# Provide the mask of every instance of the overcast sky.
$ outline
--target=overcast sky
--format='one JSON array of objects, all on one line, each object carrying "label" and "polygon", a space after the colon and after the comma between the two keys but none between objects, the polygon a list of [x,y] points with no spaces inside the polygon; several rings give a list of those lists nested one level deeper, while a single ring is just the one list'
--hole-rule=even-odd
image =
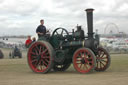
[{"label": "overcast sky", "polygon": [[93,8],[95,9],[94,14],[94,32],[96,28],[97,29],[99,30],[99,33],[104,33],[104,30],[107,24],[110,24],[107,29],[108,30],[112,29],[112,30],[117,32],[116,27],[109,23],[113,23],[117,25],[120,32],[121,31],[128,33],[128,28],[127,30],[128,24],[128,0],[83,0],[0,0],[0,35],[35,35],[35,31],[37,27],[40,23],[39,22],[40,19],[44,19],[45,21],[45,26],[49,29],[53,31],[55,28],[59,27],[63,27],[70,31],[78,24],[83,26],[83,28],[87,33],[86,14],[84,10],[87,8]]}]

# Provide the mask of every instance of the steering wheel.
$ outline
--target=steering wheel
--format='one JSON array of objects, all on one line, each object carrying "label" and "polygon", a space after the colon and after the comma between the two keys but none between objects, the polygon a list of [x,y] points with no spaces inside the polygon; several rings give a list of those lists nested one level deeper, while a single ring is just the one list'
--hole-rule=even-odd
[{"label": "steering wheel", "polygon": [[70,34],[68,32],[65,28],[60,27],[58,28],[57,28],[53,31],[52,36],[56,36],[55,35],[57,36],[62,36],[63,37]]}]

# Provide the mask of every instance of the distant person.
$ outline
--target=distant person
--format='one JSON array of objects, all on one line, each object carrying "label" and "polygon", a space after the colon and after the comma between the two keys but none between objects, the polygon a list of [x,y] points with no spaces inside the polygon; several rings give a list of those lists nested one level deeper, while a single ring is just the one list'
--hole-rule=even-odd
[{"label": "distant person", "polygon": [[28,38],[25,43],[25,46],[28,48],[32,42],[31,37],[32,36],[28,36]]},{"label": "distant person", "polygon": [[40,25],[37,27],[36,32],[38,34],[38,38],[39,38],[45,35],[46,33],[46,27],[44,25],[44,20],[40,20]]},{"label": "distant person", "polygon": [[32,39],[32,43],[36,41],[36,38],[34,36]]},{"label": "distant person", "polygon": [[15,46],[14,51],[15,52],[17,52],[19,50],[17,46]]}]

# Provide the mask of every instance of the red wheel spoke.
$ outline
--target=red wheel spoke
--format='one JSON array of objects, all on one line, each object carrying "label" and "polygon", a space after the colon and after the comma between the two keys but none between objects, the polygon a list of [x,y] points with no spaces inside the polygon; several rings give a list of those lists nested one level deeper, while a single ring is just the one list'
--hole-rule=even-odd
[{"label": "red wheel spoke", "polygon": [[85,58],[87,58],[88,54],[87,56],[85,51],[84,54]]},{"label": "red wheel spoke", "polygon": [[37,54],[34,52],[29,53],[35,55]]},{"label": "red wheel spoke", "polygon": [[49,61],[46,59],[45,60],[48,64]]},{"label": "red wheel spoke", "polygon": [[34,47],[39,51],[39,50],[38,46]]},{"label": "red wheel spoke", "polygon": [[40,66],[41,61],[42,60],[38,61],[37,66]]},{"label": "red wheel spoke", "polygon": [[39,53],[40,55],[42,51],[42,47],[40,45]]},{"label": "red wheel spoke", "polygon": [[80,66],[81,69],[82,65],[82,63]]},{"label": "red wheel spoke", "polygon": [[38,62],[37,60],[34,64],[35,68],[37,67]]},{"label": "red wheel spoke", "polygon": [[87,61],[87,64],[92,63],[92,61]]},{"label": "red wheel spoke", "polygon": [[36,58],[38,56],[33,56],[30,58]]},{"label": "red wheel spoke", "polygon": [[32,63],[37,61],[37,59],[35,59],[31,61]]},{"label": "red wheel spoke", "polygon": [[47,68],[48,64],[45,64],[47,63],[43,60],[43,63]]},{"label": "red wheel spoke", "polygon": [[84,65],[87,70],[88,68],[86,64],[85,63]]},{"label": "red wheel spoke", "polygon": [[46,48],[43,46],[42,49],[42,51]]},{"label": "red wheel spoke", "polygon": [[48,50],[49,49],[45,49],[43,52],[43,54],[47,52]]},{"label": "red wheel spoke", "polygon": [[37,56],[38,55],[39,55],[36,49],[35,51]]},{"label": "red wheel spoke", "polygon": [[87,59],[87,63],[92,63],[93,61],[92,60],[94,59],[88,60],[90,59]]}]

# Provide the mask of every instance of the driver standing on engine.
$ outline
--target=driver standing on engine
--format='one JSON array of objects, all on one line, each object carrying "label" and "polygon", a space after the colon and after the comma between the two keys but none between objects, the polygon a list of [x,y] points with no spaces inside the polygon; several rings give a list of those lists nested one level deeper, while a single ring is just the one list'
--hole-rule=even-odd
[{"label": "driver standing on engine", "polygon": [[44,25],[44,20],[40,20],[40,25],[37,27],[36,32],[38,34],[38,38],[39,38],[45,35],[46,33],[46,27]]}]

